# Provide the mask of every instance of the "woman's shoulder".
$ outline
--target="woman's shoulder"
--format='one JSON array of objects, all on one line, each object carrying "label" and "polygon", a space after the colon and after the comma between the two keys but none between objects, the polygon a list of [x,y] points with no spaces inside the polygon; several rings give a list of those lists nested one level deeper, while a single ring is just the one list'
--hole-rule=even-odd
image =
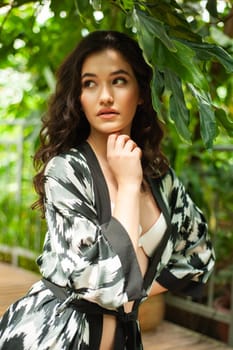
[{"label": "woman's shoulder", "polygon": [[57,177],[62,178],[63,176],[67,177],[73,175],[80,176],[81,173],[83,177],[87,177],[90,173],[88,165],[85,156],[79,148],[72,148],[68,150],[57,155],[50,159],[46,166],[45,171],[45,176]]},{"label": "woman's shoulder", "polygon": [[165,194],[165,195],[169,196],[169,194],[173,191],[180,188],[181,184],[181,183],[176,173],[172,167],[168,167],[168,168],[165,173],[160,176],[160,177],[154,179],[150,179],[161,189],[159,190]]},{"label": "woman's shoulder", "polygon": [[151,181],[154,181],[160,184],[161,186],[172,187],[175,180],[176,182],[177,178],[177,177],[173,168],[169,166],[165,172],[158,177]]}]

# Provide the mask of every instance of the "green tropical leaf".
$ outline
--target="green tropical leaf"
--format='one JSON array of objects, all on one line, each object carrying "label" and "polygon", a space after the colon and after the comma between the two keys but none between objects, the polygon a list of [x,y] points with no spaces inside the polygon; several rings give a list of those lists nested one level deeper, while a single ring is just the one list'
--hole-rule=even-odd
[{"label": "green tropical leaf", "polygon": [[157,113],[160,120],[162,121],[166,120],[165,119],[163,115],[163,107],[161,102],[160,97],[162,94],[165,87],[164,83],[164,79],[162,73],[158,71],[159,70],[155,68],[153,74],[152,83],[151,81],[152,97],[152,103],[154,108]]},{"label": "green tropical leaf", "polygon": [[152,60],[155,65],[158,65],[159,69],[163,71],[168,68],[174,72],[183,80],[191,83],[200,88],[204,90],[208,90],[208,85],[204,75],[203,74],[195,59],[195,54],[193,50],[179,41],[173,40],[173,42],[176,48],[176,52],[170,52],[158,39],[154,39],[154,45],[153,58]]},{"label": "green tropical leaf", "polygon": [[112,0],[111,2],[115,5],[119,7],[124,11],[132,11],[134,7],[134,4],[135,6],[134,0]]},{"label": "green tropical leaf", "polygon": [[121,2],[122,2],[125,9],[132,9],[134,6],[135,1],[133,0],[121,0]]},{"label": "green tropical leaf", "polygon": [[200,132],[201,132],[201,136],[204,142],[207,149],[211,149],[213,145],[213,142],[217,135],[217,130],[215,116],[214,112],[210,105],[205,103],[204,100],[200,100],[199,106],[200,120],[201,129]]},{"label": "green tropical leaf", "polygon": [[215,115],[220,124],[226,131],[230,137],[233,137],[233,121],[229,119],[226,113],[223,109],[219,108],[215,110]]},{"label": "green tropical leaf", "polygon": [[[65,8],[66,12],[68,10],[67,6],[68,8],[67,0],[61,1],[63,0],[51,0],[50,3],[50,9],[55,15],[56,17],[57,15],[59,19],[59,15],[62,10],[63,12]],[[73,2],[71,4],[73,7]]]},{"label": "green tropical leaf", "polygon": [[145,13],[139,10],[135,9],[132,14],[134,26],[136,27],[138,33],[141,38],[145,35],[148,37],[150,34],[151,42],[153,42],[153,38],[156,37],[166,46],[169,51],[176,51],[176,48],[173,43],[171,39],[168,35],[165,28],[164,23],[160,21],[153,17],[149,16]]},{"label": "green tropical leaf", "polygon": [[201,41],[201,37],[197,33],[193,31],[190,24],[187,20],[182,11],[182,6],[180,6],[174,1],[154,1],[153,3],[147,4],[148,10],[152,16],[156,18],[162,22],[165,23],[170,37],[175,37],[198,42]]},{"label": "green tropical leaf", "polygon": [[149,32],[145,31],[142,32],[144,33],[138,33],[137,35],[139,46],[141,47],[143,54],[144,58],[149,65],[152,65],[152,59],[155,46],[153,42],[153,38],[151,38],[151,34]]},{"label": "green tropical leaf", "polygon": [[133,18],[132,17],[132,13],[130,12],[128,12],[126,16],[126,19],[125,24],[126,28],[132,28],[134,24]]},{"label": "green tropical leaf", "polygon": [[232,56],[221,47],[213,44],[203,43],[198,43],[183,41],[184,42],[193,49],[196,53],[198,59],[201,60],[208,61],[214,58],[218,60],[225,68],[228,73],[232,73],[233,71],[233,56]]},{"label": "green tropical leaf", "polygon": [[217,135],[217,125],[214,111],[209,94],[203,91],[198,91],[195,87],[190,84],[188,84],[189,87],[191,91],[195,97],[198,103],[198,107],[200,118],[200,128],[201,136],[206,147],[207,148],[212,148],[214,139]]},{"label": "green tropical leaf", "polygon": [[183,92],[182,85],[180,78],[168,69],[165,73],[165,88],[171,92],[170,99],[170,117],[174,122],[178,132],[181,137],[189,143],[191,139],[189,128],[189,124],[190,120],[189,112],[186,106]]},{"label": "green tropical leaf", "polygon": [[[83,20],[83,17],[86,13],[90,5],[89,6],[89,1],[87,0],[74,0],[75,6],[79,16],[81,17],[79,18]],[[53,0],[54,2],[56,1],[54,0]]]}]

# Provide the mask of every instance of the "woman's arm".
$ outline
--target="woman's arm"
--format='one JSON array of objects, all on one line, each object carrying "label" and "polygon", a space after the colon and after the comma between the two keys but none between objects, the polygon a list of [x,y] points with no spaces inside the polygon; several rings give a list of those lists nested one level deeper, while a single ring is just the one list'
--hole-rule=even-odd
[{"label": "woman's arm", "polygon": [[118,307],[129,301],[141,297],[143,293],[142,285],[143,281],[131,240],[122,224],[115,218],[110,218],[110,221],[102,225],[98,221],[95,205],[92,177],[85,159],[78,151],[62,156],[55,157],[48,165],[45,172],[46,214],[48,229],[43,253],[38,261],[43,276],[62,286],[67,285],[77,292],[77,296],[88,300],[110,309]]},{"label": "woman's arm", "polygon": [[161,258],[161,270],[156,278],[157,282],[173,292],[177,292],[186,295],[200,296],[204,285],[213,270],[215,259],[215,255],[210,236],[209,236],[207,223],[201,211],[195,204],[190,197],[183,185],[172,170],[171,170],[163,180],[162,186],[163,190],[163,196],[165,193],[168,200],[171,217],[171,225],[170,223],[171,234],[166,248]]},{"label": "woman's arm", "polygon": [[159,282],[154,281],[150,290],[149,295],[150,296],[152,296],[160,294],[165,292],[168,291],[167,289],[158,283]]},{"label": "woman's arm", "polygon": [[136,252],[138,249],[140,210],[140,191],[142,179],[141,154],[141,150],[137,146],[127,135],[112,134],[108,137],[107,150],[107,157],[108,163],[117,183],[117,190],[113,215],[116,219],[120,221],[128,233]]}]

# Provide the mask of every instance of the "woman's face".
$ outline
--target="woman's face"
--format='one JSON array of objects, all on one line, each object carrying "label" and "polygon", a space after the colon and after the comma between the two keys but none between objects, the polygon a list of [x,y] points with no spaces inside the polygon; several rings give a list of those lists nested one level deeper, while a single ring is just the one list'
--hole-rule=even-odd
[{"label": "woman's face", "polygon": [[84,62],[81,71],[81,82],[82,86],[80,99],[83,110],[90,125],[90,132],[93,137],[96,134],[109,134],[115,132],[130,134],[131,126],[138,104],[142,102],[140,97],[139,88],[136,78],[130,65],[118,51],[111,49],[106,50],[91,54]]}]

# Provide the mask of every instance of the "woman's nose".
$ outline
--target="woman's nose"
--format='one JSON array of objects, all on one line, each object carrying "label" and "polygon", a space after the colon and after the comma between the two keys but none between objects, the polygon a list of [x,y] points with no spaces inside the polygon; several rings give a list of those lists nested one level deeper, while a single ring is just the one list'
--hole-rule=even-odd
[{"label": "woman's nose", "polygon": [[107,104],[108,105],[113,103],[113,96],[110,88],[104,87],[103,87],[101,91],[100,98],[100,104],[105,104],[103,105]]}]

